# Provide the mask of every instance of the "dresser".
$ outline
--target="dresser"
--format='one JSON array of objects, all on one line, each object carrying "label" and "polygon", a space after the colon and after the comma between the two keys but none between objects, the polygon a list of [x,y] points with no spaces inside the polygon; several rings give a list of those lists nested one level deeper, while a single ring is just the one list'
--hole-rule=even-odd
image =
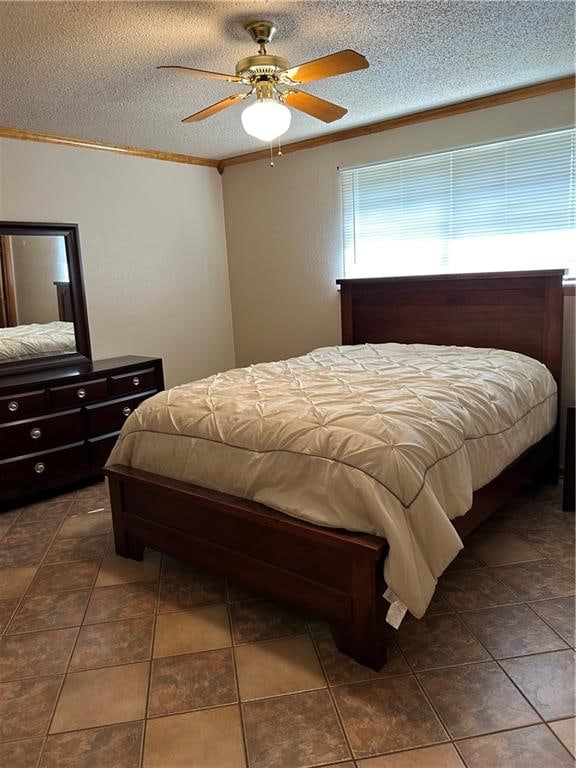
[{"label": "dresser", "polygon": [[162,362],[159,358],[129,356],[93,362],[89,367],[68,367],[0,377],[0,505],[46,491],[53,491],[71,484],[100,474],[125,420],[141,402],[164,388]]}]

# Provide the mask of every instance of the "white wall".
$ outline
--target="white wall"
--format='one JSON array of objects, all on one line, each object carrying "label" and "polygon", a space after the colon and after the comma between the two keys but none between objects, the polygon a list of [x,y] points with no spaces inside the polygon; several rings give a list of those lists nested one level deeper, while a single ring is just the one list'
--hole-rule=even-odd
[{"label": "white wall", "polygon": [[334,280],[343,276],[338,167],[376,162],[569,126],[574,123],[574,94],[565,90],[559,93],[353,139],[287,155],[271,169],[266,160],[226,168],[223,178],[228,257],[230,276],[236,359],[238,365],[287,357],[307,352],[317,346],[340,343],[339,301]]},{"label": "white wall", "polygon": [[176,385],[232,366],[234,361],[229,289],[225,244],[221,178],[215,169],[119,155],[105,152],[0,138],[0,220],[71,222],[79,224],[93,356],[97,359],[128,354],[162,356],[168,385]]}]

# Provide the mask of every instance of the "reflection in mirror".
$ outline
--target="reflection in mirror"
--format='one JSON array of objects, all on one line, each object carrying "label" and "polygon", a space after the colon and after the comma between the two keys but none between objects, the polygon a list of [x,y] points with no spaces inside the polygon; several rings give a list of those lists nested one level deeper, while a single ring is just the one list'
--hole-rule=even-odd
[{"label": "reflection in mirror", "polygon": [[77,350],[74,329],[73,307],[65,239],[63,235],[5,235],[0,235],[0,362],[13,361],[71,353]]}]

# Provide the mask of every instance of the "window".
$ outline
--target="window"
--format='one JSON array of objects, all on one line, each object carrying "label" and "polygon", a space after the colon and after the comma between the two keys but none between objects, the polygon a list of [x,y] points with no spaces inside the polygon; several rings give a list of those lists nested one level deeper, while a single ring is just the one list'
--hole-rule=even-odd
[{"label": "window", "polygon": [[574,130],[563,130],[552,133],[490,144],[341,171],[345,275],[351,277],[518,270],[558,267],[569,268],[571,277],[576,277],[575,182],[574,178],[575,142]]}]

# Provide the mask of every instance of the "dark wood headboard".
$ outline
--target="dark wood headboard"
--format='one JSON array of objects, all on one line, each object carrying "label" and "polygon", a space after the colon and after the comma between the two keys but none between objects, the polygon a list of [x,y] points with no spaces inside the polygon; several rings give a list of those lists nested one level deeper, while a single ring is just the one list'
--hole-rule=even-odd
[{"label": "dark wood headboard", "polygon": [[563,314],[562,269],[523,272],[485,273],[407,277],[342,279],[337,281],[341,288],[342,344],[395,342],[404,343],[421,343],[498,348],[520,352],[544,363],[559,383],[561,372],[562,323]]}]

